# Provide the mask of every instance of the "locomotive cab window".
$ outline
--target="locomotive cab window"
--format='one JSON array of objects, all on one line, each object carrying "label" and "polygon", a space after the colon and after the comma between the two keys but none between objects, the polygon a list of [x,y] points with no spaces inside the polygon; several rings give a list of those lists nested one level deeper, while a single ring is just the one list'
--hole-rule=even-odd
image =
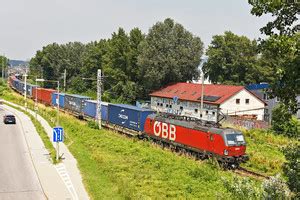
[{"label": "locomotive cab window", "polygon": [[246,144],[243,134],[240,132],[232,130],[233,131],[229,131],[225,132],[225,134],[227,146],[237,146],[244,145]]}]

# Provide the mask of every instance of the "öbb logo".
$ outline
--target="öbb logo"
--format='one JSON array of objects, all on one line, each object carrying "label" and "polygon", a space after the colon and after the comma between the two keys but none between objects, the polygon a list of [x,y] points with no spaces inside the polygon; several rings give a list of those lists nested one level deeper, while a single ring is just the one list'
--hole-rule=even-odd
[{"label": "\u00f6bb logo", "polygon": [[173,125],[172,124],[168,125],[167,123],[163,123],[161,122],[155,121],[153,129],[154,129],[154,132],[155,136],[161,137],[167,139],[174,141],[175,141],[176,137],[176,127]]}]

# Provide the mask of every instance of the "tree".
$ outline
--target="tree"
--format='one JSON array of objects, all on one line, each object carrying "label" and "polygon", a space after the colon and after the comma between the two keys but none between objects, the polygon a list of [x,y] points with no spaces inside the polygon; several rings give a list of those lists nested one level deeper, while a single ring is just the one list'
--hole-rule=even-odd
[{"label": "tree", "polygon": [[261,44],[261,48],[262,56],[261,61],[262,67],[271,68],[274,73],[272,75],[274,78],[269,81],[271,86],[271,97],[279,97],[284,104],[287,105],[292,112],[296,112],[297,108],[297,104],[296,97],[300,92],[300,34],[296,34],[292,36],[280,35],[282,36],[272,36],[265,41]]},{"label": "tree", "polygon": [[[67,69],[67,85],[73,83],[72,79],[80,75],[81,69],[83,65],[82,56],[85,50],[85,45],[79,42],[71,42],[66,44],[60,45],[55,43],[45,46],[42,50],[38,51],[35,56],[30,61],[31,75],[50,80],[56,79],[57,80],[62,78],[63,69]],[[49,83],[45,83],[46,87],[55,87],[55,84]]]},{"label": "tree", "polygon": [[249,0],[248,2],[253,6],[251,11],[252,15],[261,16],[264,14],[272,14],[274,20],[267,23],[267,25],[261,28],[261,32],[271,36],[265,40],[262,40],[261,44],[262,62],[261,61],[262,67],[271,68],[274,73],[274,77],[271,82],[271,94],[274,98],[276,96],[281,98],[283,102],[287,105],[292,112],[296,112],[296,95],[300,93],[300,71],[299,67],[300,59],[300,34],[298,33],[300,28],[298,18],[300,11],[300,5],[298,1],[273,1],[269,0],[265,1],[257,1]]},{"label": "tree", "polygon": [[2,77],[2,69],[6,69],[8,65],[9,60],[7,60],[9,59],[4,56],[0,56],[0,77]]},{"label": "tree", "polygon": [[150,30],[144,41],[140,44],[140,53],[138,57],[138,65],[141,69],[142,91],[144,97],[148,96],[149,92],[150,92],[170,83],[191,80],[196,77],[198,77],[198,66],[200,62],[200,59],[203,53],[203,44],[199,37],[194,36],[181,25],[168,18],[161,22],[156,23]]},{"label": "tree", "polygon": [[271,35],[279,33],[281,35],[292,35],[296,33],[300,29],[299,24],[294,24],[300,21],[298,21],[298,16],[300,12],[300,5],[299,1],[285,1],[263,0],[265,1],[257,0],[248,0],[249,4],[253,6],[250,13],[259,17],[265,14],[270,14],[275,18],[274,21],[268,22],[265,26],[260,29],[262,33],[264,33],[267,35]]},{"label": "tree", "polygon": [[116,102],[129,103],[133,103],[137,99],[139,92],[139,78],[140,70],[137,65],[138,47],[140,43],[144,40],[144,36],[141,31],[137,28],[132,29],[129,35],[121,28],[119,28],[118,32],[113,33],[111,38],[108,42],[108,47],[107,52],[104,59],[104,73],[106,77],[105,80],[105,89],[104,98],[113,98]]},{"label": "tree", "polygon": [[[105,54],[107,53],[107,40],[101,40],[98,42],[91,42],[86,45],[86,49],[83,53],[82,58],[82,68],[80,69],[80,73],[81,77],[92,78],[96,79],[97,77],[97,70],[99,69],[103,69],[104,61]],[[97,85],[95,81],[84,81],[85,87],[94,92],[98,90],[97,89],[96,85]]]},{"label": "tree", "polygon": [[269,68],[261,68],[258,64],[258,49],[257,44],[255,40],[251,41],[251,40],[244,36],[239,36],[227,30],[223,35],[215,35],[207,51],[208,59],[207,63],[204,64],[203,69],[205,76],[209,78],[213,83],[238,84],[242,84],[257,83],[268,80],[270,72]]},{"label": "tree", "polygon": [[288,177],[288,181],[287,183],[290,189],[295,195],[294,199],[300,199],[300,145],[298,144],[287,147],[284,151],[284,153],[287,161],[284,165],[283,170],[284,170],[284,174]]}]

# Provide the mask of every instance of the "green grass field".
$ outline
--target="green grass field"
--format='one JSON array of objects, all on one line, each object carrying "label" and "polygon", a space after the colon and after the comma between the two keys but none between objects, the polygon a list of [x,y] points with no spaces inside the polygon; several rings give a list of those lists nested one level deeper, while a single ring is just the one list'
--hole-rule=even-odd
[{"label": "green grass field", "polygon": [[[60,114],[60,125],[65,128],[66,138],[66,144],[77,160],[79,168],[82,174],[84,183],[92,199],[164,199],[168,198],[185,199],[232,199],[231,195],[224,186],[222,179],[230,180],[236,175],[230,171],[223,171],[209,161],[195,161],[194,159],[184,156],[180,156],[167,150],[162,149],[156,145],[107,130],[96,130],[88,127],[86,123],[66,114]],[[250,156],[250,161],[243,165],[255,171],[271,175],[282,172],[281,166],[285,160],[283,155],[280,149],[284,146],[289,144],[290,139],[280,136],[274,135],[270,132],[255,130],[245,132],[246,139],[248,143],[248,152]],[[40,105],[40,113],[50,124],[54,125],[56,114],[55,109]],[[8,90],[1,97],[19,104],[23,104],[23,97]],[[260,187],[261,181],[257,180],[252,182],[253,186]],[[29,105],[33,107],[33,102],[29,100]]]}]

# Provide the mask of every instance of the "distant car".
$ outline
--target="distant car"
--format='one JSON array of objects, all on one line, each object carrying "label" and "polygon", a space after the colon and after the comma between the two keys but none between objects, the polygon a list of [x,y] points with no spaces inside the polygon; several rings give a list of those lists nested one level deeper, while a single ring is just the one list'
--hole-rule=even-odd
[{"label": "distant car", "polygon": [[16,124],[16,120],[14,115],[5,115],[3,118],[3,122],[6,124]]}]

